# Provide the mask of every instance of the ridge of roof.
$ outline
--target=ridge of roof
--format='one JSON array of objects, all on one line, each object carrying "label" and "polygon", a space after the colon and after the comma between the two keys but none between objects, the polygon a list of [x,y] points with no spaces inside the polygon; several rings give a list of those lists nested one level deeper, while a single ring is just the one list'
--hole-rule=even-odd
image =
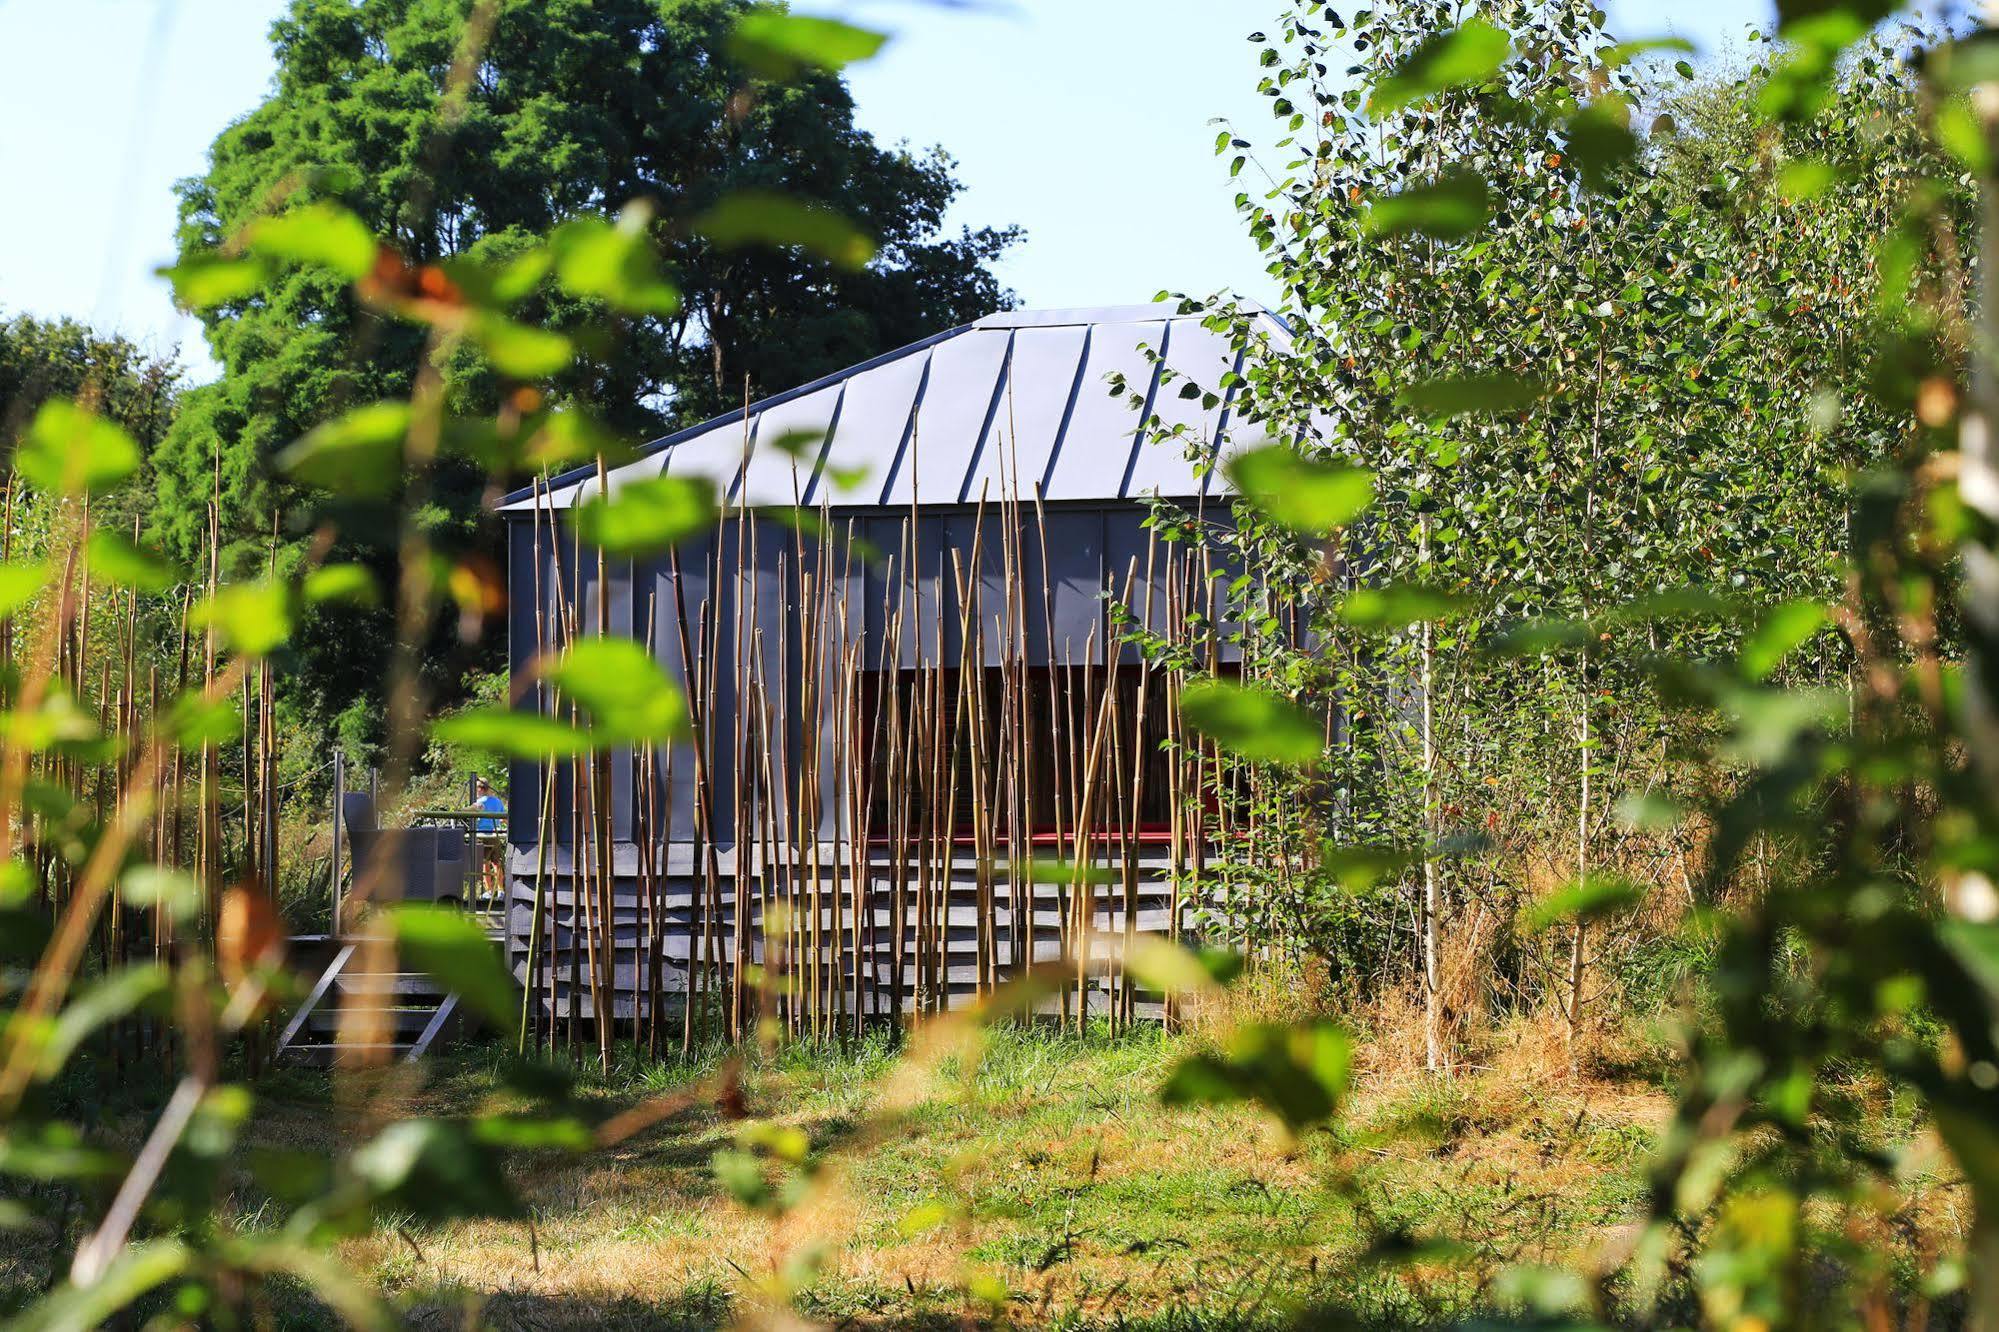
[{"label": "ridge of roof", "polygon": [[[769,409],[806,396],[861,373],[922,352],[948,340],[975,330],[977,324],[962,324],[752,403],[746,408],[735,408],[701,422],[687,426],[638,446],[623,466],[722,426],[740,422]],[[550,492],[595,476],[595,463],[586,463],[543,481],[543,488]],[[536,490],[532,483],[504,495],[496,506],[501,509],[534,499]]]},{"label": "ridge of roof", "polygon": [[1177,304],[1156,302],[1152,304],[999,311],[975,321],[972,327],[979,329],[1007,329],[1138,323],[1197,317],[1190,313],[1181,313]]},{"label": "ridge of roof", "polygon": [[[805,383],[669,433],[639,446],[619,467],[624,467],[725,426],[743,423],[774,409],[890,364],[927,352],[945,342],[976,332],[1073,327],[1098,327],[1197,320],[1205,316],[1200,311],[1186,312],[1175,302],[1155,302],[1148,304],[999,311],[970,323],[950,328]],[[543,494],[565,489],[595,476],[595,463],[585,463],[542,481]],[[502,512],[536,500],[536,486],[531,482],[502,496],[496,508]],[[1262,316],[1288,335],[1289,329],[1282,319],[1257,303],[1244,301],[1236,307],[1252,317]]]}]

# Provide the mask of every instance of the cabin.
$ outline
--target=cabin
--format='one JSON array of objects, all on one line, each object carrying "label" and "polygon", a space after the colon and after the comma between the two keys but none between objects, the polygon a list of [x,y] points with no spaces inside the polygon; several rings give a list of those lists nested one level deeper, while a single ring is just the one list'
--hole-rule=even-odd
[{"label": "cabin", "polygon": [[[1216,460],[1245,426],[1233,419],[1233,341],[1167,306],[1000,312],[665,438],[608,474],[588,467],[508,496],[510,641],[519,710],[560,710],[532,663],[580,635],[608,631],[642,641],[686,693],[692,725],[688,742],[574,762],[516,763],[510,776],[507,947],[540,1022],[592,1022],[600,1012],[652,1039],[710,1021],[738,1037],[773,1019],[798,1032],[841,1031],[964,1005],[1032,973],[1045,1011],[1125,1020],[1160,1009],[1116,961],[1140,933],[1179,937],[1198,927],[1217,834],[1200,745],[1180,732],[1176,690],[1189,672],[1231,669],[1225,559],[1185,530],[1233,521]],[[710,477],[727,503],[713,532],[650,559],[607,559],[572,535],[565,514],[583,500],[659,474]],[[1254,335],[1285,341],[1282,323],[1258,311]]]}]

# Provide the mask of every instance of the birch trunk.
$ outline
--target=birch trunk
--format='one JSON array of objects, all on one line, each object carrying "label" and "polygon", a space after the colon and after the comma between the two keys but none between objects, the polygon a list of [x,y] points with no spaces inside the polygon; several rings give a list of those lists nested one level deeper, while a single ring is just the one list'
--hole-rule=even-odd
[{"label": "birch trunk", "polygon": [[[1988,521],[1999,521],[1999,448],[1993,434],[1999,427],[1999,377],[1995,377],[1993,359],[1999,352],[1999,303],[1994,303],[1994,265],[1999,263],[1999,185],[1989,175],[1982,181],[1978,271],[1970,398],[1962,419],[1960,491],[1964,503]],[[1963,546],[1963,607],[1974,662],[1966,695],[1972,754],[1977,756],[1986,786],[1999,789],[1999,711],[1995,710],[1990,683],[1995,666],[1988,658],[1999,643],[1999,553],[1976,536]],[[1980,1199],[1969,1244],[1970,1298],[1968,1325],[1983,1332],[1999,1332],[1999,1216]],[[1973,89],[1972,102],[1982,121],[1988,143],[1999,141],[1999,84],[1985,83]],[[1979,15],[1984,29],[1999,28],[1999,2],[1986,0]]]},{"label": "birch trunk", "polygon": [[[1440,941],[1439,936],[1440,890],[1437,865],[1433,850],[1436,840],[1436,753],[1434,703],[1435,661],[1434,625],[1426,620],[1419,626],[1420,679],[1420,732],[1422,787],[1421,835],[1423,840],[1421,932],[1426,1070],[1439,1073],[1446,1064],[1442,1029]],[[1419,521],[1420,563],[1428,565],[1430,529],[1427,515]]]}]

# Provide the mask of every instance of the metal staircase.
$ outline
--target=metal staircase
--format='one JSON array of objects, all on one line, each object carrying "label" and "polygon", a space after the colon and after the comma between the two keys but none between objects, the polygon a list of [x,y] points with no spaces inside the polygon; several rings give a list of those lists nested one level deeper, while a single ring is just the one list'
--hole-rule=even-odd
[{"label": "metal staircase", "polygon": [[[276,1050],[278,1058],[323,1065],[419,1059],[457,1017],[458,1000],[424,973],[403,971],[373,973],[363,970],[364,940],[347,940],[341,946],[281,1035]],[[365,1044],[342,1043],[340,1029],[343,1010],[383,1015],[380,1026],[388,1038],[385,1042]]]}]

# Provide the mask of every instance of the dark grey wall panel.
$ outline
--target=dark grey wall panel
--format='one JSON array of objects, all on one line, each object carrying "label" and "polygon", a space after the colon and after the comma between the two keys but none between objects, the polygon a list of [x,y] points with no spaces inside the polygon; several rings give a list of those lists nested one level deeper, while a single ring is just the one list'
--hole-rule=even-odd
[{"label": "dark grey wall panel", "polygon": [[[983,659],[989,666],[1007,658],[1007,524],[1018,521],[1021,637],[1029,664],[1102,665],[1110,651],[1104,592],[1126,595],[1126,576],[1136,567],[1135,610],[1155,632],[1167,629],[1173,605],[1222,617],[1230,568],[1218,558],[1204,584],[1198,561],[1170,559],[1167,543],[1152,541],[1142,505],[1019,507],[922,509],[914,519],[893,511],[833,519],[830,541],[785,522],[728,520],[717,533],[637,566],[609,562],[605,604],[612,629],[645,642],[703,715],[716,844],[734,848],[740,819],[754,840],[762,817],[754,807],[769,767],[780,794],[792,788],[808,747],[802,684],[813,678],[830,697],[816,715],[822,838],[839,838],[847,828],[841,765],[853,744],[832,701],[850,645],[858,648],[866,671],[960,662],[960,580],[979,589]],[[567,598],[585,632],[596,632],[598,591],[595,555],[517,520],[510,532],[510,661],[525,670]],[[635,755],[615,756],[611,796],[616,841],[629,846],[648,825],[663,842],[697,841],[699,788],[693,746],[675,745],[656,756],[655,812],[642,824],[636,812],[642,786]],[[514,844],[531,849],[541,805],[539,773],[517,764],[513,774]],[[553,845],[570,846],[577,812],[577,772],[562,764],[555,771]],[[746,669],[765,682],[774,745],[763,744],[763,721],[738,697]],[[538,623],[533,611],[538,570],[544,610]],[[521,705],[535,706],[541,691],[528,690]],[[773,814],[788,829],[791,812],[779,807]],[[1120,647],[1121,659],[1136,661],[1137,649]],[[739,749],[752,765],[737,774]]]},{"label": "dark grey wall panel", "polygon": [[[1104,517],[1100,510],[1050,509],[1046,515],[1047,568],[1042,573],[1041,589],[1048,598],[1049,656],[1057,662],[1086,660],[1086,656],[1103,653]],[[1043,543],[1037,538],[1035,542],[1037,557]]]}]

